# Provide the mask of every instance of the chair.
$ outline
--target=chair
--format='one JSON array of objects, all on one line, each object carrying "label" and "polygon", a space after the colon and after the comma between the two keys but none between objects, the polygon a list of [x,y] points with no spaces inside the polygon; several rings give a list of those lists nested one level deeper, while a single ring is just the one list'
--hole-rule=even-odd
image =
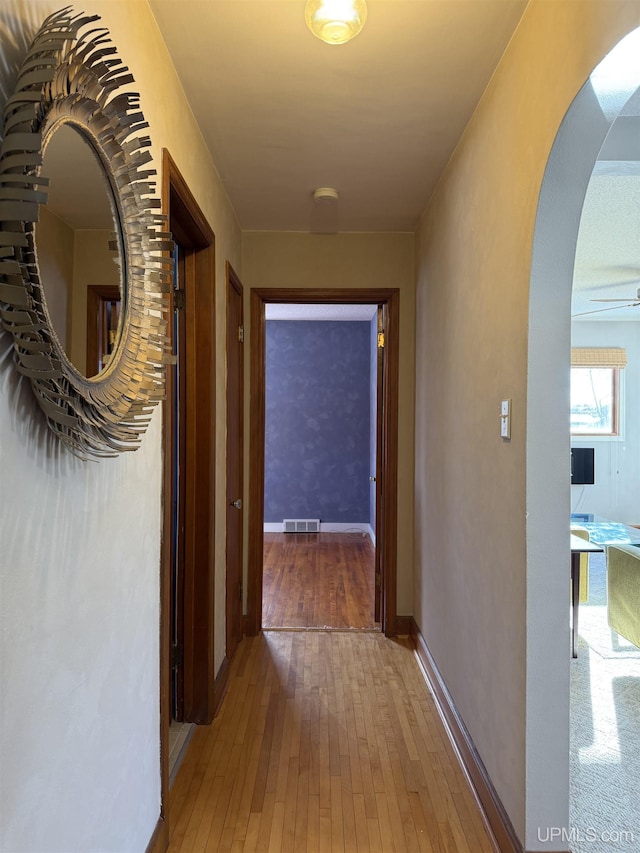
[{"label": "chair", "polygon": [[640,648],[640,548],[633,545],[618,544],[607,546],[607,579],[608,599],[607,603],[608,623],[616,632],[633,644]]},{"label": "chair", "polygon": [[[579,600],[582,604],[587,601],[589,596],[589,574],[588,570],[589,560],[589,555],[585,553],[580,554],[580,596]],[[578,525],[571,525],[570,532],[578,537],[590,541],[590,534],[587,529]]]}]

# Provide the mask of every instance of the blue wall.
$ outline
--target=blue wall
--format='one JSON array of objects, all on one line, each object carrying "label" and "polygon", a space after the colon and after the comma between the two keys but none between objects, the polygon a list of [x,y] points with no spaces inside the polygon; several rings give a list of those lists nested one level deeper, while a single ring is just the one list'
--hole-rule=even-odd
[{"label": "blue wall", "polygon": [[369,493],[370,455],[370,376],[371,328],[369,322],[281,321],[266,322],[265,521],[278,522],[285,518],[318,518],[323,522],[368,523],[370,515]]}]

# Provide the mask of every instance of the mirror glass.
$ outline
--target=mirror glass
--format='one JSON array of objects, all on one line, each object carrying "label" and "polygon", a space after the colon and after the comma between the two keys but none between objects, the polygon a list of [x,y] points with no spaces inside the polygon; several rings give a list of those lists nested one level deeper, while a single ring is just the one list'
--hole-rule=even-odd
[{"label": "mirror glass", "polygon": [[116,348],[121,328],[124,269],[124,257],[120,224],[111,187],[101,161],[89,139],[70,122],[54,127],[46,139],[41,174],[50,179],[47,204],[40,206],[40,217],[35,229],[35,239],[39,271],[51,324],[69,360],[80,373],[89,378],[97,375],[107,367],[109,358]]}]

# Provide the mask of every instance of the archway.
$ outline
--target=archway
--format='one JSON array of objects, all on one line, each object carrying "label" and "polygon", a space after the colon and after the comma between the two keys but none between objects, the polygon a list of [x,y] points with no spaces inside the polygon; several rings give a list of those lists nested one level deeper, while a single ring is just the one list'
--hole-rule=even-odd
[{"label": "archway", "polygon": [[[569,390],[570,314],[573,268],[582,205],[598,154],[612,125],[640,85],[640,68],[632,45],[640,31],[634,29],[601,61],[576,97],[562,122],[549,157],[538,203],[531,268],[529,310],[526,492],[527,514],[527,700],[526,747],[528,811],[540,814],[558,813],[558,803],[565,804],[564,826],[568,827],[569,663],[565,641],[569,628],[569,610],[567,605],[569,484]],[[535,829],[527,824],[527,848],[539,849],[545,838],[536,837]],[[568,841],[556,838],[556,847]],[[557,567],[567,565],[566,575]]]}]

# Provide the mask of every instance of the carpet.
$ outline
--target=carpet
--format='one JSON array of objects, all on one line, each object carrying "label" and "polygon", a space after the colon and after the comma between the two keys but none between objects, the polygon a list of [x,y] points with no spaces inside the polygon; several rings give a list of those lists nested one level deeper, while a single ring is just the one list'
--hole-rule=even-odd
[{"label": "carpet", "polygon": [[578,658],[571,661],[570,822],[568,841],[574,853],[632,853],[640,850],[640,800],[638,784],[640,777],[640,650],[608,628],[606,612],[606,566],[604,554],[590,555],[589,601],[580,605]]}]

